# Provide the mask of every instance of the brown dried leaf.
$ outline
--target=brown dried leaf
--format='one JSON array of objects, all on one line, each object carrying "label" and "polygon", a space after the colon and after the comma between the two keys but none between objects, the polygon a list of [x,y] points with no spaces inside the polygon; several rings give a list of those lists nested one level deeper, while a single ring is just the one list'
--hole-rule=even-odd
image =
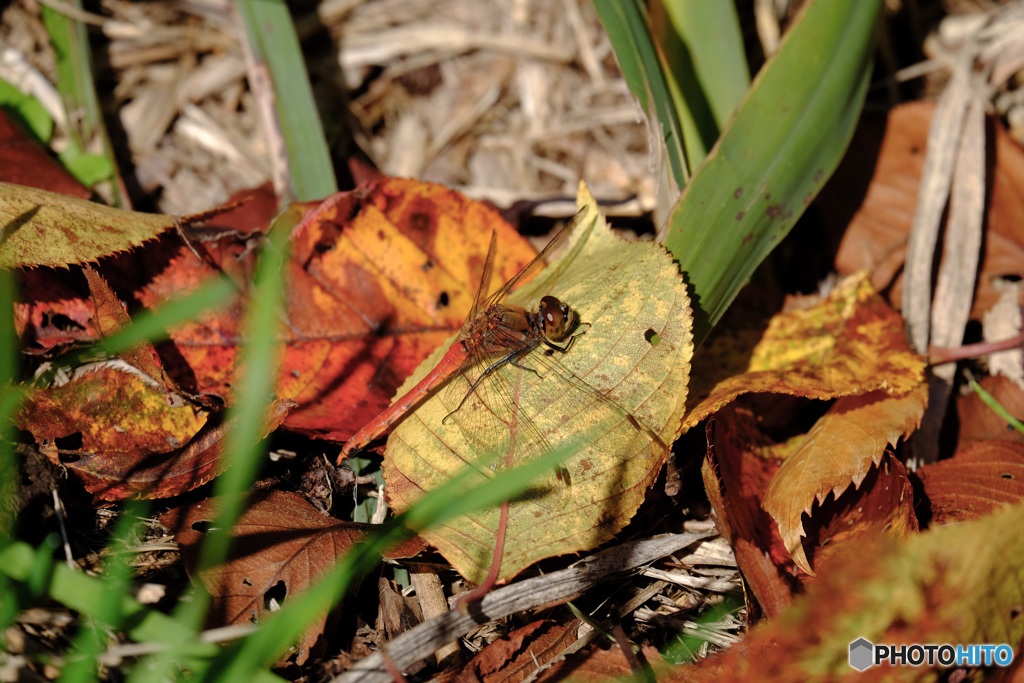
[{"label": "brown dried leaf", "polygon": [[460,669],[447,672],[440,677],[441,683],[518,683],[532,676],[537,670],[559,655],[575,641],[577,624],[565,626],[550,620],[539,620],[520,628],[486,646]]},{"label": "brown dried leaf", "polygon": [[[842,164],[822,195],[839,201],[818,203],[826,210],[825,222],[847,226],[835,260],[837,270],[842,276],[870,268],[872,285],[879,291],[887,290],[887,298],[897,310],[901,305],[903,282],[902,270],[908,236],[913,220],[929,127],[935,107],[934,102],[920,101],[900,105],[889,112],[880,150],[868,160],[853,154]],[[995,125],[995,161],[991,180],[984,254],[971,316],[976,320],[998,300],[999,294],[992,283],[1005,276],[1020,276],[1024,271],[1024,168],[1024,151],[997,121]],[[835,204],[848,205],[850,197],[860,200],[860,195],[850,192],[850,187],[863,184],[870,175],[867,191],[852,217],[844,206],[834,215]],[[873,144],[855,138],[851,151],[874,148]]]},{"label": "brown dried leaf", "polygon": [[[957,397],[957,409],[960,426],[957,450],[963,450],[976,441],[1003,440],[1024,443],[1024,435],[1015,429],[981,399],[977,393],[972,391]],[[994,399],[1018,420],[1024,420],[1024,391],[1011,380],[1000,375],[990,375],[979,380],[980,386],[992,395]]]},{"label": "brown dried leaf", "polygon": [[[543,672],[537,679],[538,683],[551,683],[555,681],[572,680],[593,682],[602,681],[619,681],[627,678],[636,679],[640,673],[632,670],[626,657],[620,647],[614,646],[609,649],[603,649],[594,645],[590,646],[569,656],[561,663]],[[657,649],[646,644],[637,655],[654,669],[658,681],[669,671]]]},{"label": "brown dried leaf", "polygon": [[[810,515],[815,502],[821,504],[830,493],[837,499],[852,484],[855,489],[859,487],[873,467],[880,464],[887,445],[893,445],[913,432],[920,423],[927,401],[927,386],[922,383],[917,389],[901,397],[895,398],[882,391],[839,399],[802,440],[796,451],[787,458],[773,478],[763,501],[763,507],[777,523],[785,546],[799,567],[811,574],[810,565],[804,553],[800,538],[805,534],[801,515]],[[912,515],[912,496],[907,496],[888,528],[897,535],[905,533]],[[877,514],[888,517],[890,510],[877,510]]]},{"label": "brown dried leaf", "polygon": [[975,519],[991,513],[1001,506],[1020,502],[1024,495],[1024,443],[994,440],[972,443],[949,459],[922,467],[914,475],[920,480],[932,524],[941,525]]},{"label": "brown dried leaf", "polygon": [[[213,597],[213,606],[207,619],[212,623],[220,625],[258,622],[275,608],[272,602],[285,605],[323,575],[364,536],[372,526],[341,521],[321,514],[299,494],[272,490],[253,499],[232,530],[233,540],[229,557],[224,564],[201,573],[199,578]],[[187,568],[192,572],[198,560],[198,549],[205,530],[216,517],[217,499],[208,499],[191,506],[173,509],[161,517],[161,523],[175,532]],[[304,663],[326,627],[327,609],[299,640],[296,661],[299,665]]]}]

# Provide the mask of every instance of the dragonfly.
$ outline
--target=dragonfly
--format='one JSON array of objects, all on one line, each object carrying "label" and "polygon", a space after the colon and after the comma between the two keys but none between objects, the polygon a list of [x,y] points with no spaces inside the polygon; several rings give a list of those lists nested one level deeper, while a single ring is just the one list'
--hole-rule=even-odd
[{"label": "dragonfly", "polygon": [[[635,419],[605,393],[597,391],[556,359],[566,354],[590,327],[573,308],[550,293],[540,298],[536,312],[504,301],[509,292],[540,266],[572,234],[580,215],[559,231],[544,249],[511,279],[487,297],[497,246],[493,232],[480,284],[469,312],[458,336],[438,363],[420,382],[352,436],[339,453],[339,463],[384,434],[443,384],[450,383],[441,398],[449,413],[442,424],[456,423],[470,442],[489,452],[504,439],[508,439],[508,459],[541,455],[551,450],[549,441],[517,405],[523,383],[549,383],[550,409],[564,415],[584,412],[618,434],[617,449],[626,445],[638,451],[655,444],[663,445],[659,437]],[[572,480],[567,470],[559,468],[558,476],[562,499]],[[522,372],[508,373],[509,366]]]}]

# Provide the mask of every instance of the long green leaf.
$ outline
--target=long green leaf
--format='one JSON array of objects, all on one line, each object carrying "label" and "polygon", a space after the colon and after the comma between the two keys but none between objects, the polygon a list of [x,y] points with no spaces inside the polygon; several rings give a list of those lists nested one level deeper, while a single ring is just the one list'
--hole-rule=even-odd
[{"label": "long green leaf", "polygon": [[660,123],[662,136],[676,185],[681,188],[686,184],[690,174],[686,155],[682,128],[669,83],[649,28],[646,10],[640,0],[593,0],[600,19],[613,45],[623,74],[632,92],[639,100],[645,112]]},{"label": "long green leaf", "polygon": [[[85,26],[55,10],[44,6],[41,15],[55,52],[57,71],[57,86],[63,98],[71,144],[61,155],[61,162],[84,185],[91,186],[102,180],[111,179],[116,172],[116,161],[107,133],[93,79],[91,50]],[[124,205],[116,182],[111,187],[115,207]],[[82,10],[81,0],[65,0],[65,5]],[[88,153],[95,145],[99,146],[98,153]]]},{"label": "long green leaf", "polygon": [[766,255],[785,236],[839,163],[857,123],[871,71],[874,27],[880,4],[879,0],[816,0],[808,3],[786,35],[776,55],[758,75],[739,111],[683,194],[671,218],[666,245],[678,261],[694,289],[694,341],[701,342]]},{"label": "long green leaf", "polygon": [[296,201],[309,201],[321,199],[337,191],[337,183],[323,129],[311,88],[301,50],[287,5],[279,0],[239,0],[235,6],[245,24],[254,59],[266,65],[275,92],[277,117],[287,150],[291,189]]},{"label": "long green leaf", "polygon": [[665,21],[652,11],[652,29],[662,46],[671,79],[677,86],[673,89],[681,122],[688,159],[693,168],[700,164],[714,144],[749,88],[750,78],[738,18],[734,4],[730,2],[708,2],[704,0],[664,0],[658,7],[664,7]]}]

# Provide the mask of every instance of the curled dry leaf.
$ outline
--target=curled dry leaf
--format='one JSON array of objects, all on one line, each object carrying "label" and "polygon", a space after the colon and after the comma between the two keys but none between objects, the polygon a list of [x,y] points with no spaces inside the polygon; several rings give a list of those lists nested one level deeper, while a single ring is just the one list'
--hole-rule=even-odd
[{"label": "curled dry leaf", "polygon": [[717,413],[709,420],[707,431],[708,453],[702,468],[704,487],[714,511],[718,529],[734,550],[738,566],[759,605],[771,619],[791,603],[794,584],[792,580],[792,562],[779,536],[778,527],[762,507],[761,501],[780,463],[768,456],[773,444],[762,432],[755,413],[740,399]]},{"label": "curled dry leaf", "polygon": [[[576,338],[568,352],[557,354],[557,368],[552,363],[555,352],[540,347],[516,363],[499,367],[488,382],[500,382],[493,390],[473,392],[454,420],[444,420],[470,387],[465,379],[452,380],[452,393],[436,392],[402,421],[389,439],[383,468],[390,505],[400,513],[463,468],[507,452],[510,435],[515,439],[514,462],[536,456],[548,448],[569,450],[558,470],[510,505],[499,578],[506,580],[542,558],[593,548],[610,539],[634,515],[663,464],[668,445],[679,435],[693,346],[689,300],[677,267],[661,247],[652,243],[625,243],[612,235],[585,188],[579,199],[584,208],[568,251],[525,286],[508,297],[508,301],[534,311],[541,296],[551,294],[569,305],[589,327]],[[501,511],[495,507],[454,519],[423,534],[464,577],[479,583],[492,565]],[[499,443],[482,443],[472,420],[502,413],[485,402],[514,386],[519,418],[497,434]],[[449,346],[445,344],[426,361],[398,392],[400,396],[432,369]],[[495,474],[485,463],[467,483],[469,489]]]},{"label": "curled dry leaf", "polygon": [[[897,441],[910,435],[920,423],[927,401],[927,385],[923,384],[904,396],[894,398],[882,391],[838,399],[800,442],[795,452],[788,456],[774,476],[761,504],[778,525],[783,542],[799,567],[810,573],[810,565],[804,553],[801,538],[805,532],[801,515],[810,516],[815,502],[822,504],[830,492],[835,500],[852,485],[857,490],[874,466],[879,467],[887,445],[896,445]],[[906,496],[899,496],[891,519],[883,526],[891,533],[902,535],[908,530],[917,530],[912,508],[913,497],[907,486]],[[877,511],[887,517],[890,511]]]},{"label": "curled dry leaf", "polygon": [[[810,543],[810,552],[821,539],[818,529],[828,523],[828,510],[820,521],[815,518],[830,493],[832,504],[876,495],[875,490],[857,490],[868,476],[876,477],[887,447],[912,433],[920,422],[928,395],[923,379],[924,360],[909,350],[900,320],[861,277],[849,278],[816,306],[776,315],[753,344],[739,337],[715,339],[694,366],[726,376],[716,384],[703,377],[704,398],[685,418],[688,426],[743,394],[782,394],[816,399],[842,397],[806,436],[796,436],[778,445],[761,433],[762,427],[752,427],[752,435],[731,445],[727,434],[705,470],[705,481],[720,518],[730,519],[730,536],[739,556],[745,556],[741,544],[751,545],[747,570],[756,577],[755,588],[768,611],[776,612],[786,603],[785,584],[776,568],[782,568],[775,535],[763,529],[762,509],[772,515],[784,546],[801,569],[812,571],[801,539],[805,531],[801,515],[810,515],[816,539]],[[871,484],[907,493],[886,510],[871,502],[870,521],[884,520],[891,532],[900,534],[916,525],[905,474],[893,465]],[[758,555],[768,551],[775,567],[767,566]],[[754,471],[763,475],[746,482]],[[722,427],[731,430],[731,419]],[[714,442],[721,438],[716,427]]]}]

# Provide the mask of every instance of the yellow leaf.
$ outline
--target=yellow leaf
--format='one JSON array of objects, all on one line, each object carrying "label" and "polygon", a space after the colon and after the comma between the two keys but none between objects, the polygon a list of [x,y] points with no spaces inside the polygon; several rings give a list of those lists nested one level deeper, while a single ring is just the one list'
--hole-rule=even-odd
[{"label": "yellow leaf", "polygon": [[[578,200],[583,209],[567,253],[507,299],[532,311],[543,295],[555,295],[577,312],[584,327],[566,354],[538,347],[515,366],[507,364],[495,371],[491,390],[474,392],[452,420],[445,420],[469,389],[465,379],[453,380],[451,392],[432,396],[397,427],[388,442],[384,466],[389,503],[400,513],[465,466],[492,452],[503,452],[512,436],[515,463],[540,456],[547,448],[572,448],[559,469],[510,506],[506,539],[499,579],[508,579],[540,559],[594,548],[613,537],[634,515],[663,464],[667,448],[680,432],[693,347],[691,312],[685,286],[674,262],[661,246],[646,242],[626,243],[612,235],[584,186]],[[496,507],[461,518],[422,534],[469,580],[480,582],[492,564],[500,512]],[[506,389],[517,407],[515,426],[497,428],[482,417],[493,412],[489,402]],[[399,397],[433,367],[447,348],[447,343],[425,362],[399,391]],[[479,483],[495,474],[485,466],[478,471]],[[473,367],[468,375],[475,378],[482,369]],[[499,443],[489,443],[491,434],[498,434]]]}]

